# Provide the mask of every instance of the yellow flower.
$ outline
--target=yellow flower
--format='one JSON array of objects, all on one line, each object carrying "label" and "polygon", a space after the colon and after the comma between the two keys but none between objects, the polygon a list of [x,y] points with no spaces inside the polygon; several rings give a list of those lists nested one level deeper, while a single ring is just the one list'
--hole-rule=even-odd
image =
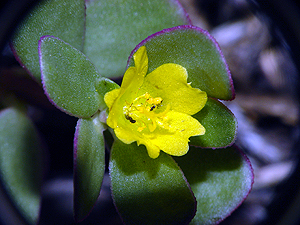
[{"label": "yellow flower", "polygon": [[180,156],[186,154],[189,148],[189,137],[204,134],[206,129],[196,119],[191,116],[201,110],[206,103],[207,99],[206,93],[196,88],[192,88],[187,82],[187,72],[185,68],[177,64],[169,63],[161,65],[148,75],[148,58],[145,46],[141,46],[133,56],[135,65],[134,67],[129,67],[125,73],[121,87],[113,90],[107,93],[104,98],[105,102],[109,109],[109,114],[107,119],[107,123],[114,131],[117,137],[122,141],[127,144],[137,141],[138,145],[142,144],[146,146],[148,153],[151,158],[157,158],[161,150],[173,156]]}]

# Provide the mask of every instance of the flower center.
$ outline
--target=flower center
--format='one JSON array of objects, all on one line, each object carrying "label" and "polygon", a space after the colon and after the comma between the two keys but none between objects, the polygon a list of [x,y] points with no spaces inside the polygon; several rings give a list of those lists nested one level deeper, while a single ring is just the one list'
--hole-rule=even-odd
[{"label": "flower center", "polygon": [[153,98],[147,91],[146,93],[140,96],[133,100],[133,102],[131,103],[126,102],[126,104],[123,108],[123,111],[126,119],[132,124],[137,124],[138,126],[137,131],[141,132],[146,128],[148,128],[150,132],[152,132],[157,128],[157,124],[158,125],[162,127],[165,128],[166,124],[163,123],[168,119],[166,115],[170,108],[168,104],[167,107],[163,112],[157,113],[156,112],[157,109],[162,106],[163,99],[161,97],[157,97]]}]

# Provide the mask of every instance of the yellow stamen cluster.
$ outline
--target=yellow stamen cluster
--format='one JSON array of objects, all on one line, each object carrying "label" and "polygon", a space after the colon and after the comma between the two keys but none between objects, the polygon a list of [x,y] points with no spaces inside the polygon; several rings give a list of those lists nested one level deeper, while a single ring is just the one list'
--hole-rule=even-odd
[{"label": "yellow stamen cluster", "polygon": [[132,103],[127,103],[126,101],[126,106],[124,106],[123,111],[126,119],[132,124],[137,123],[138,126],[137,131],[141,132],[146,128],[148,127],[149,131],[152,132],[157,128],[157,124],[163,127],[166,126],[162,123],[167,120],[167,118],[166,114],[170,109],[169,105],[165,108],[167,109],[160,113],[155,112],[161,105],[163,101],[162,97],[157,97],[153,98],[150,94],[146,92],[146,93],[134,99]]}]

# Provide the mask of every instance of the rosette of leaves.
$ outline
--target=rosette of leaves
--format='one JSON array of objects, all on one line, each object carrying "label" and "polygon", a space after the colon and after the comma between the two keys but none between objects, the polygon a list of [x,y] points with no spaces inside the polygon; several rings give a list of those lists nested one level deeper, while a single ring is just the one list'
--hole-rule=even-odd
[{"label": "rosette of leaves", "polygon": [[[235,95],[229,70],[218,45],[208,32],[191,25],[180,25],[190,22],[177,1],[82,1],[60,1],[52,0],[40,3],[20,27],[12,42],[14,51],[19,61],[37,80],[41,80],[46,94],[51,102],[60,109],[68,114],[79,118],[74,139],[74,212],[76,221],[81,221],[89,214],[99,195],[105,168],[105,142],[113,142],[110,152],[109,169],[112,193],[115,205],[125,224],[215,224],[226,218],[247,196],[252,186],[253,176],[251,165],[245,154],[233,145],[236,134],[237,122],[233,114],[218,100],[232,100]],[[104,94],[120,86],[108,78],[120,77],[133,63],[132,57],[135,50],[142,46],[146,46],[149,59],[148,73],[164,63],[176,63],[187,69],[188,75],[188,82],[192,82],[193,86],[207,93],[208,100],[204,108],[194,116],[206,129],[205,135],[190,138],[190,151],[182,157],[172,157],[162,152],[156,160],[148,156],[145,148],[134,143],[129,145],[117,140],[104,139],[103,133],[107,128],[105,121],[107,107],[104,101]]]}]

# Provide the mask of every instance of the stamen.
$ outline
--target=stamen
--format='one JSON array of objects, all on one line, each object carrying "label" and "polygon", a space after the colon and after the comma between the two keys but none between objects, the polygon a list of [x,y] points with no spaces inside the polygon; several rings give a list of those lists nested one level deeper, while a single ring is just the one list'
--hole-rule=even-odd
[{"label": "stamen", "polygon": [[161,104],[162,100],[162,98],[160,97],[152,98],[151,96],[148,100],[147,98],[147,103],[153,105],[157,105]]},{"label": "stamen", "polygon": [[166,110],[163,111],[165,112],[155,113],[155,112],[158,107],[159,107],[163,100],[161,97],[157,97],[153,98],[147,91],[146,93],[140,96],[133,100],[133,102],[131,103],[126,102],[126,107],[125,105],[123,109],[125,116],[125,118],[130,121],[129,122],[133,124],[136,123],[138,126],[137,131],[141,132],[145,129],[148,128],[149,131],[152,132],[156,129],[158,125],[164,128],[167,126],[164,123],[167,119],[166,113],[170,110],[170,106],[168,104]]}]

